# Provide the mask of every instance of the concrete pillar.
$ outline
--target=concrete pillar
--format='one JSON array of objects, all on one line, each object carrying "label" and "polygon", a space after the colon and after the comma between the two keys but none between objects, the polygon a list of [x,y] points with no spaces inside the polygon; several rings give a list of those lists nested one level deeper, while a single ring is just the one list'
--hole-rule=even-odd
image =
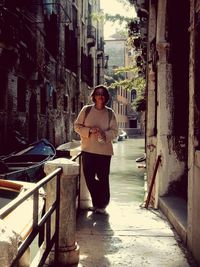
[{"label": "concrete pillar", "polygon": [[[82,209],[86,209],[90,207],[91,207],[92,204],[90,194],[89,192],[86,184],[84,175],[82,165],[82,158],[77,158],[76,162],[80,163],[80,208]],[[70,156],[73,157],[79,155],[77,154],[81,152],[81,150],[80,146],[76,148],[70,150]]]},{"label": "concrete pillar", "polygon": [[[44,167],[44,170],[47,175],[57,168],[62,167],[63,171],[61,175],[60,202],[60,210],[59,231],[58,266],[65,266],[70,264],[74,264],[78,263],[79,259],[79,248],[75,238],[76,230],[76,205],[77,191],[79,168],[79,164],[68,159],[64,158],[60,158],[47,162]],[[55,179],[49,183],[46,190],[47,196],[47,210],[55,198],[55,187],[56,189]],[[50,262],[51,261],[52,254],[49,258]],[[51,220],[54,225],[55,220]],[[55,229],[53,225],[52,224],[52,229]]]}]

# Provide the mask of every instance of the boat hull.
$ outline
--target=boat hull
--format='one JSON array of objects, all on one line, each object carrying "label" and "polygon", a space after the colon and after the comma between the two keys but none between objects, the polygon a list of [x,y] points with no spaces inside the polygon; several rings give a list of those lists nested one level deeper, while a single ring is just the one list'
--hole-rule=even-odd
[{"label": "boat hull", "polygon": [[44,139],[40,141],[32,144],[30,146],[23,150],[8,156],[1,159],[1,167],[2,171],[0,173],[0,179],[11,180],[30,182],[36,182],[42,179],[45,175],[43,168],[45,162],[54,158],[56,154],[56,150],[48,141]]},{"label": "boat hull", "polygon": [[[16,238],[17,246],[20,246],[21,242],[25,240],[29,236],[33,229],[33,211],[34,207],[33,203],[34,199],[33,196],[25,200],[8,214],[1,219],[2,223],[1,227],[7,227],[3,230],[6,232],[8,228],[14,233],[16,233],[12,235],[12,242],[13,242],[13,238]],[[35,187],[35,183],[30,183],[15,181],[0,180],[0,211],[6,208],[7,205],[11,205],[15,202],[17,198],[21,198],[26,191]],[[22,266],[28,266],[32,258],[34,258],[41,244],[44,240],[44,236],[40,236],[40,244],[38,238],[33,241],[20,260],[20,262],[23,262]],[[45,208],[45,192],[43,188],[39,188],[38,211],[38,220],[40,220]],[[5,239],[2,234],[0,237],[0,250],[5,248]],[[11,257],[9,248],[4,254],[7,257]],[[12,246],[13,248],[13,243],[12,243],[7,242],[7,246]],[[3,260],[0,258],[0,265],[3,266],[2,264]],[[11,234],[11,232],[8,233]],[[26,264],[23,263],[26,262]]]}]

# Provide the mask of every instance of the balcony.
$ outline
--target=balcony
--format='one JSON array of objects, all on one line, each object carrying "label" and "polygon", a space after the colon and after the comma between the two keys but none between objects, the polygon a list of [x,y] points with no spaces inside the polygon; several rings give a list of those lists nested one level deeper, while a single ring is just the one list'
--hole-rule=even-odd
[{"label": "balcony", "polygon": [[88,25],[87,28],[87,43],[89,47],[89,48],[95,46],[96,42],[96,28],[94,26],[90,25]]},{"label": "balcony", "polygon": [[93,67],[93,59],[91,55],[88,56],[86,55],[82,52],[81,61],[82,62],[81,67],[81,76],[82,80],[88,84],[89,86],[93,86],[93,71],[92,73]]}]

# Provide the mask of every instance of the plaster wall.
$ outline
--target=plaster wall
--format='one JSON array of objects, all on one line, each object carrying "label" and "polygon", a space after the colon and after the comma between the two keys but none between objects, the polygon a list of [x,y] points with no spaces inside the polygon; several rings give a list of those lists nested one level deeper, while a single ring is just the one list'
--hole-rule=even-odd
[{"label": "plaster wall", "polygon": [[150,5],[149,6],[150,10],[149,15],[148,33],[149,34],[148,38],[150,42],[155,38],[156,34],[156,10],[155,3],[154,1],[150,1]]},{"label": "plaster wall", "polygon": [[159,179],[157,180],[159,184],[158,195],[159,197],[167,193],[168,187],[170,182],[178,179],[184,172],[184,163],[179,161],[177,157],[176,153],[174,149],[174,138],[172,132],[172,126],[173,118],[172,120],[173,106],[173,96],[172,87],[171,66],[165,62],[159,62],[158,81],[158,115],[157,120],[158,130],[157,149],[157,153],[161,155],[161,164],[158,170],[158,175]]},{"label": "plaster wall", "polygon": [[[151,52],[150,42],[155,38],[156,38],[156,25],[157,21],[156,14],[155,5],[151,3],[153,1],[150,1],[149,23],[148,28],[148,40],[149,38],[148,47],[149,52],[148,57],[148,61],[150,62],[148,65],[148,83],[147,100],[148,98],[147,104],[147,108],[148,112],[146,114],[146,164],[148,171],[148,175],[147,175],[149,187],[153,176],[154,168],[156,162],[157,152],[157,140],[156,133],[157,129],[156,125],[157,115],[156,110],[157,106],[156,93],[157,95],[156,80],[156,74],[153,70],[153,64]],[[158,189],[156,184],[153,189],[152,196],[152,203],[155,203],[155,196]]]},{"label": "plaster wall", "polygon": [[176,153],[174,144],[173,127],[173,112],[174,98],[173,94],[172,71],[172,67],[168,60],[168,52],[170,48],[170,44],[166,42],[165,38],[166,26],[166,5],[167,1],[162,1],[162,4],[159,0],[158,5],[157,23],[156,42],[156,46],[158,53],[157,76],[157,143],[157,155],[161,155],[161,163],[158,169],[156,183],[155,207],[158,202],[158,197],[163,195],[167,193],[168,188],[171,181],[177,180],[184,172],[185,164],[179,160]]},{"label": "plaster wall", "polygon": [[155,126],[156,114],[156,100],[155,83],[155,73],[150,69],[149,73],[148,74],[148,108],[147,119],[147,123],[146,132],[148,137],[154,136],[155,134],[155,132],[153,132],[157,129],[155,129],[156,125]]},{"label": "plaster wall", "polygon": [[[161,163],[159,167],[153,192],[154,196],[154,206],[157,206],[158,197],[166,194],[169,186],[172,181],[176,181],[186,170],[186,164],[188,169],[188,198],[187,215],[188,219],[186,228],[187,234],[187,244],[199,265],[200,263],[200,232],[199,228],[200,214],[200,208],[199,204],[200,198],[199,192],[200,184],[200,151],[197,150],[198,142],[195,131],[198,126],[196,121],[197,111],[195,100],[200,89],[195,87],[195,64],[200,59],[194,57],[200,54],[195,52],[195,41],[197,25],[199,20],[200,0],[190,0],[190,25],[188,29],[190,36],[189,80],[189,118],[188,143],[188,160],[184,161],[178,154],[176,147],[177,141],[173,131],[174,117],[174,112],[175,99],[173,90],[178,90],[178,88],[173,89],[172,65],[169,57],[172,48],[166,39],[167,31],[167,16],[172,14],[167,14],[167,0],[157,1],[157,15],[152,5],[156,1],[150,1],[148,43],[156,37],[156,47],[158,54],[158,59],[156,67],[157,77],[153,72],[150,63],[148,67],[148,104],[146,130],[146,138],[147,165],[148,181],[150,181],[152,176],[157,155],[161,154]],[[157,104],[154,100],[157,92]],[[155,116],[156,123],[152,120]],[[154,125],[157,131],[154,132]]]},{"label": "plaster wall", "polygon": [[200,198],[199,192],[200,184],[200,150],[195,150],[195,146],[197,146],[194,133],[195,123],[195,105],[194,101],[195,91],[195,77],[194,73],[195,69],[195,52],[194,47],[195,25],[195,12],[200,11],[200,1],[190,0],[190,29],[189,27],[190,34],[190,50],[189,87],[189,123],[188,146],[188,216],[187,239],[188,245],[198,263],[200,264],[200,253],[199,255],[200,247],[200,230],[199,226],[200,216],[200,208],[199,204]]}]

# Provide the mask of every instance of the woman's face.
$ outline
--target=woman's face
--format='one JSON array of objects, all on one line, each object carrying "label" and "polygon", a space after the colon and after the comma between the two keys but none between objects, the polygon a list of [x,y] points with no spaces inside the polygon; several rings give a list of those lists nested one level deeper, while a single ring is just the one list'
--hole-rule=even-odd
[{"label": "woman's face", "polygon": [[95,91],[94,96],[96,104],[97,103],[101,103],[105,104],[105,98],[106,100],[104,89],[99,88]]}]

